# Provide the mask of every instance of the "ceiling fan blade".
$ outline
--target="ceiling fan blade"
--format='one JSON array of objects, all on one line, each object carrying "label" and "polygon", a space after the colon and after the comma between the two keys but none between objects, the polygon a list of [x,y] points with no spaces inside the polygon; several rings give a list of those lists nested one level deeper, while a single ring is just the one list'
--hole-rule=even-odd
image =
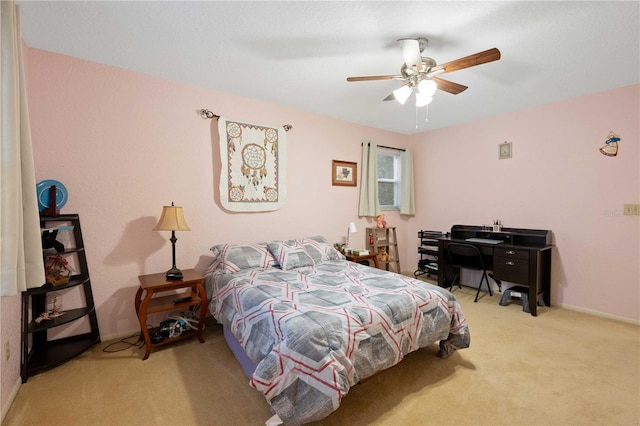
[{"label": "ceiling fan blade", "polygon": [[498,60],[500,59],[501,55],[500,51],[496,48],[493,48],[488,50],[442,64],[431,68],[428,74],[446,73],[482,64]]},{"label": "ceiling fan blade", "polygon": [[404,79],[405,77],[398,75],[384,75],[380,76],[370,76],[352,77],[348,77],[347,80],[349,82],[366,81],[383,80],[400,79]]},{"label": "ceiling fan blade", "polygon": [[431,80],[435,81],[439,89],[444,91],[455,95],[461,93],[469,87],[463,85],[436,77],[431,77]]},{"label": "ceiling fan blade", "polygon": [[403,58],[407,68],[412,69],[415,67],[419,72],[422,68],[422,60],[419,45],[419,41],[414,39],[400,39],[401,46]]},{"label": "ceiling fan blade", "polygon": [[382,100],[384,101],[389,101],[396,100],[394,93],[392,91],[392,93],[387,96],[387,97]]}]

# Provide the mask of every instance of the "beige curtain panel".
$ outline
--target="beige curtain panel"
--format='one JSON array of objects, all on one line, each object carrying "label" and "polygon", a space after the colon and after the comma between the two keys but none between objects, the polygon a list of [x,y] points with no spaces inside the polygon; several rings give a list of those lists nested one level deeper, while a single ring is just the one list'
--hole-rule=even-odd
[{"label": "beige curtain panel", "polygon": [[377,166],[377,145],[372,142],[366,142],[362,144],[362,156],[361,179],[359,206],[359,216],[367,216],[374,217],[380,214],[380,209],[378,197]]},{"label": "beige curtain panel", "polygon": [[2,0],[0,12],[1,52],[1,74],[2,78],[0,90],[1,108],[0,126],[1,130],[0,157],[0,296],[11,296],[30,288],[42,286],[45,282],[35,178],[23,65],[19,8],[13,0]]},{"label": "beige curtain panel", "polygon": [[400,213],[403,215],[415,215],[415,208],[413,162],[412,152],[407,149],[401,155],[401,200]]}]

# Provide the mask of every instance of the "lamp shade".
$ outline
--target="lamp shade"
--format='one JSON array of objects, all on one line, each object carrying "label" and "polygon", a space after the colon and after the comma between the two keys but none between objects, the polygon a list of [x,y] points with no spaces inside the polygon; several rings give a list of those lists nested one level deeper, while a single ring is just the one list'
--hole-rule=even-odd
[{"label": "lamp shade", "polygon": [[182,207],[178,206],[173,206],[173,202],[171,206],[163,206],[163,210],[158,223],[153,229],[155,231],[191,231],[185,220]]},{"label": "lamp shade", "polygon": [[416,94],[416,106],[418,107],[422,107],[428,105],[433,99],[431,96],[425,95],[419,92],[417,93]]},{"label": "lamp shade", "polygon": [[437,89],[437,85],[435,81],[428,79],[423,79],[425,80],[421,80],[418,84],[418,91],[422,94],[429,97],[433,96],[434,95]]},{"label": "lamp shade", "polygon": [[394,96],[399,103],[404,104],[412,92],[412,88],[407,85],[403,85],[402,87],[393,91]]},{"label": "lamp shade", "polygon": [[350,246],[350,234],[353,233],[357,232],[357,230],[356,226],[354,222],[350,222],[348,226],[346,241],[346,248],[349,248]]}]

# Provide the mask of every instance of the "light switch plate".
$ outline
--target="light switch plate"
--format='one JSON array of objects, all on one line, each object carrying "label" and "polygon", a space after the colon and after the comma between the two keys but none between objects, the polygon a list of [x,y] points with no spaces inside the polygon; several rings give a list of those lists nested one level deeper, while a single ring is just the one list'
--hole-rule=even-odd
[{"label": "light switch plate", "polygon": [[640,215],[640,204],[625,204],[624,207],[624,215]]}]

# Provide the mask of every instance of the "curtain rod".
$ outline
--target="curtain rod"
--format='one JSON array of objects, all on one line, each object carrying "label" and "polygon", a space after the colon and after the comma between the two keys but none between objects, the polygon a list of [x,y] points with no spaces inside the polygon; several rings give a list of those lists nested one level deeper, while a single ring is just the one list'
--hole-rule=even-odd
[{"label": "curtain rod", "polygon": [[[202,118],[213,119],[214,117],[217,121],[220,117],[220,116],[207,109],[202,109],[199,111]],[[282,126],[287,132],[293,128],[293,126],[289,124],[286,124]]]},{"label": "curtain rod", "polygon": [[[395,150],[402,151],[402,152],[406,151],[406,149],[394,147],[385,146],[383,145],[377,145],[378,147],[383,148]],[[369,145],[370,147],[370,143],[366,143]],[[363,145],[364,145],[364,143],[360,144]]]}]

